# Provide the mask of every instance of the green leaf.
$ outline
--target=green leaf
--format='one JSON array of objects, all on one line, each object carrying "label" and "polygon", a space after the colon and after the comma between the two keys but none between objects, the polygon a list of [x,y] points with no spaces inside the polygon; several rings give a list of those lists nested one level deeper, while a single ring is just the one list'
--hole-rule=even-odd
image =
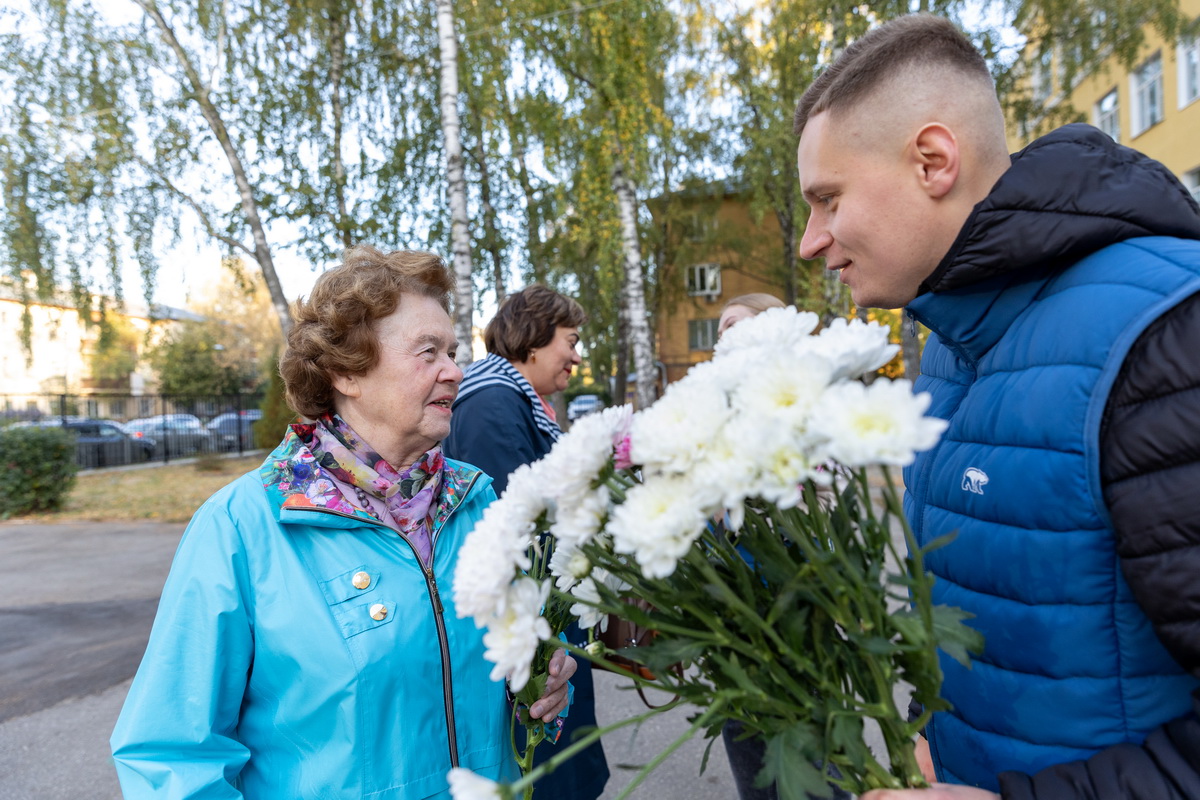
[{"label": "green leaf", "polygon": [[781,800],[807,800],[808,796],[831,797],[833,793],[824,774],[814,766],[813,761],[819,758],[821,735],[815,727],[807,723],[798,723],[779,734],[766,740],[763,769],[755,781],[756,786],[764,788],[774,782]]},{"label": "green leaf", "polygon": [[939,605],[932,608],[934,633],[940,648],[962,665],[970,667],[969,653],[982,653],[984,646],[984,638],[982,634],[964,623],[966,619],[973,618],[973,615],[956,607]]}]

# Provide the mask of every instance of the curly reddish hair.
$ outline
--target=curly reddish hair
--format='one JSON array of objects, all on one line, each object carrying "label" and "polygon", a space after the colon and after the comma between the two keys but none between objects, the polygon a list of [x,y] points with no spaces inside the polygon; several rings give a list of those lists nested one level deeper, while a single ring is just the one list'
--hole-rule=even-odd
[{"label": "curly reddish hair", "polygon": [[432,297],[449,313],[449,297],[455,283],[442,258],[433,253],[418,251],[397,251],[385,253],[373,247],[361,245],[346,250],[340,264],[319,276],[307,300],[302,297],[292,305],[293,322],[279,366],[288,405],[303,417],[315,418],[334,409],[334,391],[332,383],[334,375],[359,375],[369,372],[379,361],[379,345],[375,327],[378,321],[391,315],[399,305],[402,293]]}]

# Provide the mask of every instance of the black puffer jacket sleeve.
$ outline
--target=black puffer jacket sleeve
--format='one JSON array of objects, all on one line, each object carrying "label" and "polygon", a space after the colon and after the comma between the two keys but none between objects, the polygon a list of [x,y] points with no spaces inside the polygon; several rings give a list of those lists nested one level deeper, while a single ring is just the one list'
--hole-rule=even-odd
[{"label": "black puffer jacket sleeve", "polygon": [[[1142,334],[1128,355],[1110,395],[1101,434],[1101,475],[1124,573],[1135,598],[1172,656],[1188,671],[1200,678],[1200,295],[1192,296],[1163,316]],[[1116,798],[1135,800],[1195,800],[1200,797],[1200,691],[1193,694],[1191,713],[1154,730],[1141,746],[1123,745],[1106,749],[1088,760],[1059,765],[1031,776],[1008,772],[999,777],[1004,800],[1093,800]]]}]

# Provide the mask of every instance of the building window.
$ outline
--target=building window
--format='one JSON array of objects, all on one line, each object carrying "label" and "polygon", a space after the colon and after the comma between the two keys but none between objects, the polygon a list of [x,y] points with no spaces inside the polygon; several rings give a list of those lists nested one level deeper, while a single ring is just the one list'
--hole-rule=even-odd
[{"label": "building window", "polygon": [[1200,97],[1200,36],[1197,36],[1179,45],[1177,61],[1179,72],[1179,107],[1182,108]]},{"label": "building window", "polygon": [[1131,116],[1132,135],[1135,137],[1163,119],[1162,65],[1161,54],[1156,54],[1131,74],[1132,99]]},{"label": "building window", "polygon": [[1118,92],[1115,88],[1094,105],[1093,113],[1095,126],[1108,135],[1116,142],[1120,142],[1120,130]]},{"label": "building window", "polygon": [[711,237],[717,226],[716,216],[710,212],[698,211],[693,211],[683,219],[682,227],[685,239],[692,242],[701,242],[706,241]]},{"label": "building window", "polygon": [[1200,203],[1200,166],[1184,174],[1183,178],[1183,182],[1197,203]]},{"label": "building window", "polygon": [[689,349],[710,351],[714,348],[717,338],[719,319],[688,320],[688,329]]},{"label": "building window", "polygon": [[721,289],[720,272],[720,264],[712,263],[689,266],[687,273],[687,290],[689,295],[696,296],[700,295],[714,297],[720,294]]},{"label": "building window", "polygon": [[1048,49],[1040,54],[1034,65],[1033,78],[1033,94],[1035,102],[1040,104],[1049,99],[1053,88],[1053,51]]}]

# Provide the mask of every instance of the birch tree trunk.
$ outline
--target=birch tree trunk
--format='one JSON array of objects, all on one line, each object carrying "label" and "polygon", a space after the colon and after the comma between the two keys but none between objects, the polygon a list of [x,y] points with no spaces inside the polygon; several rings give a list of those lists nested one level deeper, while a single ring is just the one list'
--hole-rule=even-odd
[{"label": "birch tree trunk", "polygon": [[336,226],[342,247],[347,249],[354,245],[346,198],[347,177],[342,152],[344,113],[342,94],[342,81],[345,69],[346,24],[338,8],[330,8],[330,53],[331,63],[330,82],[333,123],[333,139],[331,147],[331,158],[333,165],[333,180],[336,204]]},{"label": "birch tree trunk", "polygon": [[614,156],[612,184],[617,199],[624,258],[623,304],[629,328],[629,339],[633,352],[636,375],[636,406],[640,409],[649,407],[657,397],[655,389],[657,373],[654,361],[651,334],[647,316],[640,247],[637,229],[635,189],[625,173],[620,153]]},{"label": "birch tree trunk", "polygon": [[460,344],[457,361],[461,367],[472,362],[473,285],[470,232],[468,222],[466,189],[461,138],[461,126],[458,110],[458,50],[451,0],[436,0],[441,70],[441,119],[446,155],[448,194],[451,217],[452,260],[455,279],[455,332]]},{"label": "birch tree trunk", "polygon": [[238,188],[242,210],[254,242],[252,255],[260,267],[285,340],[292,324],[289,306],[273,264],[273,258],[261,220],[257,203],[240,155],[231,138],[221,115],[211,98],[211,88],[202,78],[199,71],[154,3],[149,0],[134,1],[154,23],[184,72],[205,120],[225,153]]}]

